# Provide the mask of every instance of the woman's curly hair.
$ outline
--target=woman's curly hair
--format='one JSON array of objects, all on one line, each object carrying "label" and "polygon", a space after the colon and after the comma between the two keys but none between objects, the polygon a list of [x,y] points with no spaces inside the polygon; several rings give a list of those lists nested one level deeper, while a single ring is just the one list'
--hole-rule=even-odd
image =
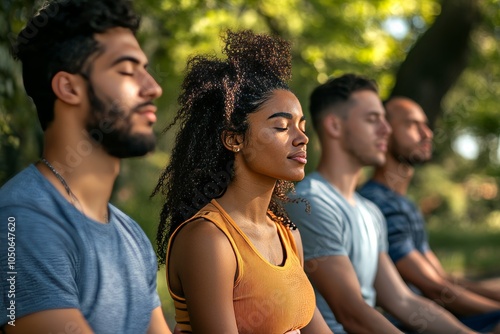
[{"label": "woman's curly hair", "polygon": [[[237,32],[227,31],[223,40],[225,44],[222,52],[228,57],[222,60],[214,56],[202,55],[194,56],[188,61],[186,74],[178,101],[180,107],[174,120],[164,131],[168,130],[175,124],[179,124],[179,129],[169,163],[161,174],[152,196],[161,192],[165,199],[160,215],[160,221],[156,240],[159,263],[164,265],[169,237],[182,222],[191,217],[199,210],[213,199],[223,195],[234,175],[234,153],[225,148],[221,139],[224,130],[244,135],[248,128],[247,116],[257,110],[272,96],[273,91],[280,89],[289,90],[287,83],[291,77],[291,61],[290,44],[280,38],[245,30]],[[278,179],[268,210],[283,224],[295,228],[283,208],[283,202],[293,201],[286,195],[293,188],[293,183]]]}]

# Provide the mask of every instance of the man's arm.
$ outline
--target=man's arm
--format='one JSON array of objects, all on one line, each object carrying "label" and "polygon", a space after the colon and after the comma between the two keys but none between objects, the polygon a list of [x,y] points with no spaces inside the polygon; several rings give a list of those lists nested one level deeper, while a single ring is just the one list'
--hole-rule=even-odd
[{"label": "man's arm", "polygon": [[400,276],[391,260],[386,253],[380,253],[379,258],[379,265],[374,284],[377,292],[377,301],[380,306],[390,313],[407,326],[419,332],[432,333],[475,333],[466,327],[461,323],[450,313],[443,308],[428,299],[419,296],[411,292]]},{"label": "man's arm", "polygon": [[340,322],[346,331],[350,333],[381,333],[388,334],[401,332],[395,327],[381,314],[376,310],[367,304],[362,297],[361,290],[356,274],[348,257],[343,255],[322,257],[306,261],[306,270],[313,284],[325,299],[333,312],[338,322]]},{"label": "man's arm", "polygon": [[309,324],[305,327],[299,331],[299,333],[304,334],[321,334],[319,333],[328,334],[333,334],[332,330],[329,328],[320,312],[318,308],[316,306],[313,317]]},{"label": "man's arm", "polygon": [[148,329],[147,334],[171,334],[171,332],[165,320],[161,307],[158,307],[153,310],[151,318],[150,325]]},{"label": "man's arm", "polygon": [[484,297],[468,290],[441,275],[438,269],[431,263],[417,250],[413,250],[404,257],[396,262],[396,267],[404,280],[414,285],[423,292],[425,296],[454,313],[464,316],[490,312],[500,310],[500,303]]},{"label": "man's arm", "polygon": [[474,293],[495,301],[500,303],[500,288],[491,286],[481,281],[471,281],[466,279],[455,277],[445,272],[442,267],[440,262],[436,256],[432,251],[429,251],[424,254],[425,257],[432,265],[441,276],[446,278],[450,282],[456,284]]},{"label": "man's arm", "polygon": [[62,333],[94,334],[81,312],[77,309],[54,309],[33,313],[15,320],[15,326],[8,325],[7,323],[3,329],[5,334],[24,334],[28,333],[33,334]]}]

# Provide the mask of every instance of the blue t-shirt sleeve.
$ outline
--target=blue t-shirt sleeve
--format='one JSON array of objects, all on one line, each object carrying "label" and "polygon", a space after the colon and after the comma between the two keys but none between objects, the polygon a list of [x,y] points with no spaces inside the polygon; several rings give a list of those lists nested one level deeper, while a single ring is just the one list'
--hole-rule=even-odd
[{"label": "blue t-shirt sleeve", "polygon": [[310,213],[305,212],[305,205],[302,203],[299,204],[291,203],[286,206],[287,212],[290,218],[298,227],[302,240],[304,252],[304,259],[309,260],[325,256],[338,255],[348,255],[344,242],[345,236],[343,232],[343,224],[342,220],[337,212],[321,198],[317,196],[300,196],[308,201],[310,205]]},{"label": "blue t-shirt sleeve", "polygon": [[[11,206],[0,210],[0,258],[1,272],[0,287],[2,291],[13,291],[8,294],[2,293],[0,304],[3,313],[12,300],[15,302],[16,309],[15,313],[17,318],[39,311],[60,308],[79,308],[76,278],[78,274],[79,259],[74,240],[71,235],[71,231],[51,222],[49,217],[24,207]],[[8,318],[2,316],[0,324],[7,322]],[[14,253],[14,257],[7,258]],[[8,252],[8,246],[12,252]]]}]

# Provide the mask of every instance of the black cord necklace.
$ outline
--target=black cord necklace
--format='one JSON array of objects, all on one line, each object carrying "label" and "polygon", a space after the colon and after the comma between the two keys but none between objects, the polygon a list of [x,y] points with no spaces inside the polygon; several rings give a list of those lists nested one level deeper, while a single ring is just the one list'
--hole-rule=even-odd
[{"label": "black cord necklace", "polygon": [[43,162],[63,185],[68,195],[71,199],[73,205],[75,205],[75,201],[76,202],[81,206],[81,205],[78,199],[71,190],[64,178],[60,175],[54,167],[43,157],[41,157],[39,161]]},{"label": "black cord necklace", "polygon": [[[71,202],[75,208],[77,208],[84,216],[85,214],[83,208],[79,200],[78,199],[71,190],[65,179],[60,174],[44,157],[41,157],[39,161],[43,162],[62,184],[71,200]],[[104,214],[104,219],[105,223],[109,222],[108,214]]]}]

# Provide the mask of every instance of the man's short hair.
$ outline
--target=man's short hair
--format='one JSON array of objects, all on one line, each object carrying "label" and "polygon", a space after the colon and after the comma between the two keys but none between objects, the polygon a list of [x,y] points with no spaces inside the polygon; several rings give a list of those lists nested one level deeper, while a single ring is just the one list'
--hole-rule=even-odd
[{"label": "man's short hair", "polygon": [[315,131],[319,131],[319,125],[324,114],[327,110],[339,103],[346,102],[351,96],[355,92],[363,90],[369,90],[378,94],[378,89],[375,81],[355,74],[345,74],[336,78],[330,78],[328,81],[314,89],[310,97],[310,105],[309,103],[310,113]]},{"label": "man's short hair", "polygon": [[57,0],[46,2],[41,8],[28,22],[25,28],[21,30],[13,47],[13,54],[15,58],[20,60],[22,64],[23,80],[26,92],[32,98],[37,110],[39,120],[44,131],[53,120],[54,116],[54,105],[56,97],[51,87],[51,82],[55,74],[61,71],[66,71],[73,74],[88,71],[87,64],[89,57],[100,50],[100,46],[94,38],[94,34],[101,33],[115,27],[128,28],[135,34],[139,26],[140,18],[133,10],[131,1],[127,0]]}]

